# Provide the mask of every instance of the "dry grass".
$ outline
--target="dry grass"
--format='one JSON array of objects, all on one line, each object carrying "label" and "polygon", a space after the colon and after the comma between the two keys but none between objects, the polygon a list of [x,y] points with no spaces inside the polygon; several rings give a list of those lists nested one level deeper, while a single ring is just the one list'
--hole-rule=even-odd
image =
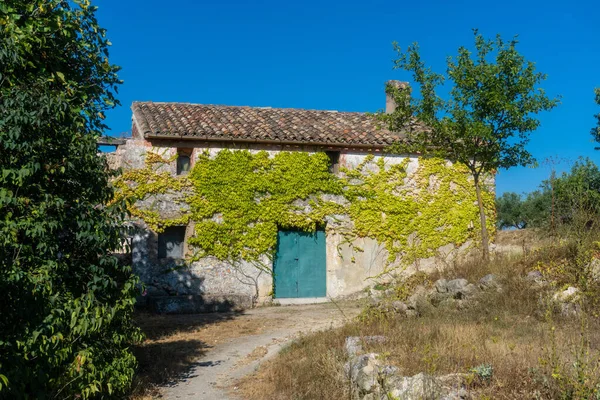
[{"label": "dry grass", "polygon": [[551,313],[551,308],[540,305],[540,290],[535,290],[523,277],[535,267],[552,264],[554,260],[569,260],[573,258],[572,248],[565,246],[534,252],[530,255],[510,258],[499,258],[487,265],[474,261],[455,266],[430,280],[443,276],[449,279],[459,277],[475,282],[489,272],[501,277],[503,292],[489,292],[465,309],[430,307],[420,318],[410,319],[368,310],[359,319],[342,327],[304,337],[261,368],[255,375],[247,377],[239,383],[238,390],[242,398],[251,400],[274,399],[349,399],[349,387],[342,368],[345,362],[344,341],[347,336],[384,335],[387,339],[385,343],[366,346],[366,350],[378,353],[386,357],[388,363],[398,366],[401,373],[408,376],[423,372],[434,374],[465,372],[478,365],[492,365],[494,373],[489,383],[475,378],[468,389],[479,399],[589,399],[600,380],[600,324],[592,309],[579,318],[564,318]]}]

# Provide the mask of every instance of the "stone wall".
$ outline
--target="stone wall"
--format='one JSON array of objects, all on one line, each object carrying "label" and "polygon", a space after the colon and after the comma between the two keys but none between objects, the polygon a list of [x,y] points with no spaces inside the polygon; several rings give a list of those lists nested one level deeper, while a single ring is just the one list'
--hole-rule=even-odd
[{"label": "stone wall", "polygon": [[[157,259],[157,236],[141,221],[136,221],[137,232],[132,241],[133,268],[147,286],[147,294],[153,297],[162,296],[230,296],[239,300],[240,296],[249,299],[251,304],[261,304],[271,300],[273,281],[270,271],[263,271],[248,263],[234,265],[209,257],[189,263]],[[343,243],[343,239],[333,228],[347,227],[352,222],[345,218],[329,219],[326,239],[327,297],[337,298],[354,294],[373,284],[369,278],[380,275],[388,265],[388,253],[385,246],[372,239],[366,238],[359,239],[352,245]],[[143,168],[145,155],[149,151],[155,152],[167,159],[177,154],[178,148],[184,147],[192,149],[191,158],[193,164],[204,150],[214,154],[225,148],[247,149],[253,152],[264,150],[272,154],[281,151],[301,151],[316,152],[324,149],[308,146],[284,146],[223,144],[186,141],[149,142],[142,139],[131,139],[117,149],[110,162],[113,166],[128,169]],[[140,204],[159,210],[164,217],[173,218],[182,212],[184,205],[176,202],[178,193],[165,195],[151,196]],[[467,248],[456,249],[452,244],[439,250],[439,257],[421,260],[409,268],[411,272],[418,269],[432,269],[449,261]],[[363,150],[347,149],[340,152],[339,166],[353,168],[361,164],[370,153]],[[401,163],[407,156],[385,156],[375,152],[375,159],[366,168],[376,168],[377,159],[384,157],[387,165]],[[419,162],[417,157],[411,157],[408,166],[408,175],[405,185],[411,185],[410,176],[417,170]],[[163,167],[175,174],[176,166],[175,161]],[[271,266],[271,261],[265,256],[261,263]],[[191,224],[187,229],[187,237],[194,231]],[[356,245],[364,251],[355,251]],[[332,197],[328,200],[343,201]]]}]

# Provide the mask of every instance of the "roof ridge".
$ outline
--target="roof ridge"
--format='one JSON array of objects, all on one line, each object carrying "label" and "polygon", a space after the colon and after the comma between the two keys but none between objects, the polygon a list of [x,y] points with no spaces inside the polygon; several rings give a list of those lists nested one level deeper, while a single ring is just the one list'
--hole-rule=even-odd
[{"label": "roof ridge", "polygon": [[186,105],[196,107],[214,107],[218,108],[251,109],[268,110],[291,111],[323,112],[334,113],[340,113],[365,115],[369,112],[359,111],[342,111],[336,110],[316,109],[304,108],[284,107],[262,106],[240,105],[211,104],[184,102],[172,102],[136,101],[132,101],[132,108],[137,105],[146,105],[150,104],[157,105]]}]

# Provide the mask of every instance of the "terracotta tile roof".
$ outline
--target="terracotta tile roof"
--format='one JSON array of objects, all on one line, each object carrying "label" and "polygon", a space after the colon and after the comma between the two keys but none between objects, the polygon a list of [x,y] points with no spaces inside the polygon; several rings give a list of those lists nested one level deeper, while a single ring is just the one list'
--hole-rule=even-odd
[{"label": "terracotta tile roof", "polygon": [[178,103],[133,102],[132,108],[138,131],[146,138],[172,138],[227,141],[268,142],[295,144],[308,144],[338,146],[359,146],[382,147],[403,139],[404,135],[381,128],[380,124],[371,116],[362,113],[296,109],[284,109],[253,107],[223,106]]}]

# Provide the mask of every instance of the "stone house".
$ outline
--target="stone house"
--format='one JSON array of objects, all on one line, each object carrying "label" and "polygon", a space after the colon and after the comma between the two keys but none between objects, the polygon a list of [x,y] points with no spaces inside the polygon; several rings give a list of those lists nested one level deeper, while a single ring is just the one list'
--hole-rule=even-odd
[{"label": "stone house", "polygon": [[[279,224],[276,233],[270,232],[268,239],[277,241],[270,251],[251,260],[241,257],[234,260],[218,255],[216,250],[206,250],[196,257],[189,257],[202,240],[193,239],[207,230],[223,228],[223,220],[232,216],[217,209],[208,217],[185,201],[194,190],[187,186],[167,187],[137,198],[137,210],[152,210],[152,214],[136,215],[137,232],[132,239],[132,265],[146,285],[149,296],[160,297],[185,295],[203,303],[212,300],[247,306],[275,300],[279,302],[316,301],[356,294],[374,282],[370,279],[402,265],[402,270],[429,269],[450,260],[467,247],[476,233],[477,213],[470,190],[457,182],[436,178],[435,173],[425,171],[416,178],[424,160],[417,155],[392,155],[383,153],[388,146],[404,138],[403,134],[385,129],[371,116],[363,113],[262,107],[242,107],[175,103],[135,102],[132,106],[132,137],[118,144],[116,151],[108,155],[110,166],[128,171],[141,171],[147,168],[150,154],[159,155],[163,161],[156,170],[175,179],[195,174],[194,168],[202,162],[204,174],[210,174],[209,162],[224,151],[266,154],[272,159],[283,153],[327,154],[329,162],[329,174],[346,179],[344,186],[351,186],[362,180],[347,171],[358,170],[369,176],[368,190],[374,190],[383,180],[400,179],[397,184],[385,186],[374,197],[362,192],[353,197],[355,207],[339,192],[309,197],[337,205],[344,205],[361,220],[356,222],[346,215],[325,215],[310,229],[296,229],[288,224]],[[416,199],[426,197],[423,210],[414,210],[414,201],[406,206],[413,214],[404,224],[397,206],[384,208],[384,198],[402,200],[402,195]],[[420,218],[418,224],[431,225],[430,234],[400,234],[406,226]],[[298,198],[292,204],[295,213],[310,212],[314,204],[310,198]],[[152,178],[141,174],[133,187],[140,188]],[[152,228],[161,219],[175,221],[159,229]],[[419,249],[407,264],[407,246]],[[388,97],[385,111],[393,111],[394,103]],[[227,189],[222,187],[221,200],[229,200]],[[232,196],[238,196],[234,182],[229,182]],[[435,203],[439,210],[426,210],[427,204]],[[300,169],[287,177],[307,172]],[[449,162],[442,162],[448,169],[454,168]],[[351,236],[349,227],[359,229]],[[395,192],[396,196],[391,198],[386,190]],[[224,247],[237,246],[235,240]],[[429,243],[427,235],[437,236]],[[436,194],[445,192],[446,199]],[[247,224],[254,227],[259,221]],[[387,171],[388,175],[376,176]]]}]

